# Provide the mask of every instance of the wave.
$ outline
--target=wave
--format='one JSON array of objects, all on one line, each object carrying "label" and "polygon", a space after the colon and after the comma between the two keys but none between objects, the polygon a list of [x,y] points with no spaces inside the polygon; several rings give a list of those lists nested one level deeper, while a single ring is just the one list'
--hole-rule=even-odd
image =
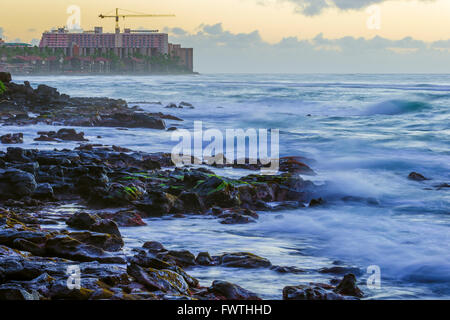
[{"label": "wave", "polygon": [[395,100],[387,100],[377,104],[371,105],[364,110],[360,115],[364,115],[368,116],[373,115],[398,115],[408,113],[418,112],[426,110],[431,108],[431,105],[425,102],[419,101],[399,100],[393,99]]}]

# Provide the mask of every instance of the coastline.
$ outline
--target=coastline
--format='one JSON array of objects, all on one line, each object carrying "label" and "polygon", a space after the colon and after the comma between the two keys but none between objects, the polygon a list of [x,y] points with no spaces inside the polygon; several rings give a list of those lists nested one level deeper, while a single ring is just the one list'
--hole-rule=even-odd
[{"label": "coastline", "polygon": [[[171,217],[181,219],[188,215],[210,216],[221,221],[223,225],[257,223],[258,212],[321,205],[320,190],[315,184],[302,178],[302,174],[311,174],[312,169],[295,157],[282,158],[282,173],[276,176],[249,175],[238,179],[227,178],[216,174],[212,168],[174,168],[169,154],[137,152],[117,146],[104,146],[85,143],[83,134],[72,129],[62,131],[39,133],[41,139],[70,140],[81,141],[80,146],[74,150],[39,151],[12,147],[1,153],[1,185],[3,189],[0,240],[0,258],[2,262],[0,293],[2,299],[175,299],[181,297],[192,299],[259,299],[258,295],[239,286],[225,281],[215,281],[208,287],[200,286],[198,281],[184,272],[193,266],[208,268],[219,267],[241,269],[269,269],[276,274],[292,273],[300,274],[309,272],[294,266],[274,266],[268,259],[246,252],[227,252],[218,256],[204,252],[195,255],[186,250],[168,250],[150,239],[130,254],[123,254],[124,241],[119,230],[120,226],[143,226],[145,217]],[[5,80],[8,90],[8,102],[2,102],[2,124],[32,125],[38,123],[59,123],[65,126],[93,126],[142,128],[166,130],[165,119],[181,121],[178,117],[164,114],[145,113],[135,108],[129,108],[125,101],[105,98],[71,98],[48,86],[32,89],[29,84],[17,85]],[[320,272],[335,274],[340,278],[329,284],[292,285],[284,288],[280,299],[352,299],[364,297],[356,283],[356,277],[346,267],[330,266]],[[67,285],[67,265],[79,265],[82,287],[70,289]],[[82,206],[83,210],[70,215],[48,213],[49,208],[68,204]],[[9,138],[20,142],[20,136]],[[29,111],[36,116],[28,117]]]}]

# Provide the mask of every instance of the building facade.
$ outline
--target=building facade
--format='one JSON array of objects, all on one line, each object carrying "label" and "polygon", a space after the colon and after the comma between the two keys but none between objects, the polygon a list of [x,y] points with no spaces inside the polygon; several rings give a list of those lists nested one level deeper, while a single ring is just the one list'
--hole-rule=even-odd
[{"label": "building facade", "polygon": [[169,55],[179,57],[180,61],[181,64],[185,66],[188,70],[193,71],[193,48],[182,48],[181,45],[177,44],[173,44],[169,43],[168,50]]},{"label": "building facade", "polygon": [[90,31],[77,33],[70,32],[63,28],[44,33],[39,46],[42,48],[54,48],[62,49],[67,56],[74,56],[74,47],[79,47],[78,53],[82,56],[91,55],[100,50],[101,53],[105,53],[112,52],[121,58],[139,53],[143,55],[150,56],[157,53],[164,54],[168,54],[168,35],[164,33],[160,33],[140,31],[134,31],[127,29],[122,33],[118,32],[114,33],[103,33],[103,27],[95,27],[94,31]]},{"label": "building facade", "polygon": [[105,55],[113,54],[121,59],[130,59],[134,67],[142,63],[131,59],[133,58],[151,57],[160,54],[174,57],[178,57],[179,64],[189,71],[193,72],[193,48],[182,48],[181,45],[171,44],[168,41],[168,34],[164,33],[159,33],[153,30],[138,30],[124,29],[124,33],[117,29],[115,33],[104,33],[102,27],[95,27],[93,31],[79,32],[69,32],[66,28],[61,28],[43,33],[39,47],[43,49],[48,48],[53,49],[53,53],[61,49],[66,57],[83,57]]}]

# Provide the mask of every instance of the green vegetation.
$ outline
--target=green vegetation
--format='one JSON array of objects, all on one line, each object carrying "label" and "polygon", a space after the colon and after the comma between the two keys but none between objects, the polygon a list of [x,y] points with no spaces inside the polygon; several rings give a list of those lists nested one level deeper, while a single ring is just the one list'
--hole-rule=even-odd
[{"label": "green vegetation", "polygon": [[0,95],[2,95],[7,90],[6,87],[2,81],[0,81]]},{"label": "green vegetation", "polygon": [[[41,58],[43,61],[51,57],[55,57],[48,63],[42,63],[34,64],[33,68],[34,72],[49,71],[66,71],[75,72],[84,71],[93,72],[98,71],[98,67],[93,66],[99,63],[94,61],[99,58],[107,59],[107,69],[103,68],[103,72],[119,73],[131,71],[138,73],[190,73],[187,67],[182,65],[179,57],[166,54],[156,54],[150,57],[145,56],[138,52],[123,58],[121,58],[111,51],[106,53],[99,49],[95,49],[89,56],[92,62],[73,59],[60,60],[66,58],[64,50],[60,49],[40,48],[35,46],[33,47],[0,47],[0,57],[2,61],[10,64],[23,63],[23,61],[16,56],[32,56]],[[140,61],[133,60],[132,58],[140,59]]]}]

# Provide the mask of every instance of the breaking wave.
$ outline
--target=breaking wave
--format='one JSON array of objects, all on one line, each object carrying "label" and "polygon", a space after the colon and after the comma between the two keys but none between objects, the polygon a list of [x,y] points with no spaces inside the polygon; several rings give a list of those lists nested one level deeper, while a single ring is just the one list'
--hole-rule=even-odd
[{"label": "breaking wave", "polygon": [[419,112],[431,108],[431,105],[425,102],[419,101],[397,100],[388,100],[383,102],[375,104],[370,106],[361,113],[361,115],[396,115],[415,112]]}]

